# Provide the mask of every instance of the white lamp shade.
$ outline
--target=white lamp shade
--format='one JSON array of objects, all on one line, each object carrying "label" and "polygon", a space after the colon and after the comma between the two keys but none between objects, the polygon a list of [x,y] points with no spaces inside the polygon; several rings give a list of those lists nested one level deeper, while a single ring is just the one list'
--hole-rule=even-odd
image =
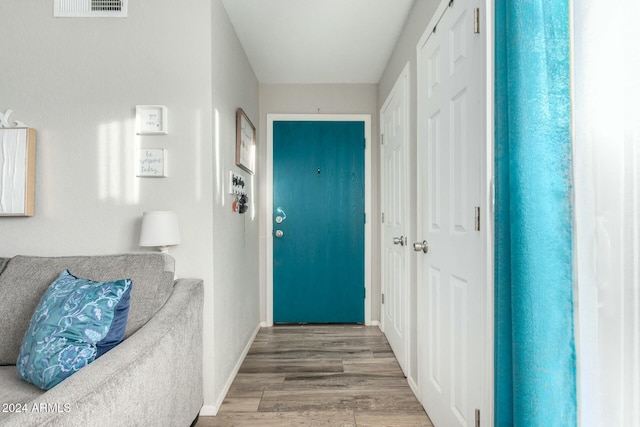
[{"label": "white lamp shade", "polygon": [[139,245],[142,247],[158,247],[166,249],[167,247],[181,243],[181,239],[179,230],[177,214],[171,211],[152,211],[150,212],[144,212],[143,214]]}]

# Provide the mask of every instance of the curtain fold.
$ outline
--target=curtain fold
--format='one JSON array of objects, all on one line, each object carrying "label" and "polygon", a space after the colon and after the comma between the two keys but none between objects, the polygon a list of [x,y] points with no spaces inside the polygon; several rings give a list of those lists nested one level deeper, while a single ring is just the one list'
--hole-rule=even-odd
[{"label": "curtain fold", "polygon": [[540,0],[496,0],[495,86],[496,106],[496,157],[495,350],[495,418],[497,426],[577,426],[576,369],[574,336],[572,250],[573,244],[573,228],[571,164],[571,122],[569,0],[548,1]]}]

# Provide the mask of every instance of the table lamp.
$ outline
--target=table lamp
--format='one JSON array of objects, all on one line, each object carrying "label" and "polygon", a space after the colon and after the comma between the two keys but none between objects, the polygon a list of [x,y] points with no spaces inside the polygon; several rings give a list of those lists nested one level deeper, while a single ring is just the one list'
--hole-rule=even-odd
[{"label": "table lamp", "polygon": [[149,212],[144,212],[143,215],[140,236],[139,246],[144,247],[156,247],[162,253],[168,253],[169,247],[181,243],[180,231],[179,230],[177,214],[171,211],[151,211]]}]

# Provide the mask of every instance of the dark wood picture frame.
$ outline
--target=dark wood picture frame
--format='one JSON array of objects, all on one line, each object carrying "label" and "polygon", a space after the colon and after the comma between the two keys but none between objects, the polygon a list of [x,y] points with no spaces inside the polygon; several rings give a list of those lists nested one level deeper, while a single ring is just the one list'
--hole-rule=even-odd
[{"label": "dark wood picture frame", "polygon": [[256,129],[242,108],[238,108],[236,114],[236,165],[243,169],[253,175],[255,171],[256,155]]}]

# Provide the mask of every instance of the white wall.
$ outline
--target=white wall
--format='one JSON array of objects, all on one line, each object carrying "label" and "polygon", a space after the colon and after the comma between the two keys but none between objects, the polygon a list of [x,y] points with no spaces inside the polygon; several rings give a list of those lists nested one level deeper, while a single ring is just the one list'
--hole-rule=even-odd
[{"label": "white wall", "polygon": [[640,426],[640,280],[640,123],[640,58],[637,53],[637,43],[640,33],[637,23],[640,18],[640,5],[634,0],[625,0],[612,9],[609,2],[601,0],[576,0],[573,5],[574,19],[574,158],[576,237],[577,324],[580,426]]},{"label": "white wall", "polygon": [[[0,256],[100,254],[140,251],[137,242],[142,211],[172,208],[179,215],[183,243],[170,251],[176,259],[178,276],[203,278],[205,285],[204,365],[205,407],[214,410],[236,363],[258,323],[257,223],[254,217],[231,215],[228,198],[223,197],[222,178],[228,169],[234,169],[235,109],[241,105],[257,125],[258,84],[219,0],[191,0],[131,0],[128,19],[69,19],[52,17],[53,0],[1,0],[0,25],[4,48],[0,58],[0,111],[14,110],[13,119],[23,120],[37,129],[36,214],[31,218],[0,218]],[[165,136],[135,136],[134,111],[136,104],[163,104],[169,108],[169,134]],[[169,178],[136,178],[134,168],[135,151],[140,147],[168,149]]]},{"label": "white wall", "polygon": [[[372,121],[372,139],[371,143],[372,155],[372,212],[367,212],[367,217],[374,221],[380,217],[379,198],[379,160],[377,96],[377,84],[328,84],[292,85],[260,84],[260,131],[258,151],[261,171],[266,168],[267,114],[370,114]],[[266,322],[267,316],[266,240],[273,237],[265,235],[269,225],[260,217],[260,244],[261,248],[260,267],[260,290],[261,294],[260,319]],[[380,314],[380,251],[373,249],[370,275],[371,281],[372,321],[378,321]],[[266,183],[262,181],[259,193],[260,195],[259,204],[262,210],[266,207],[265,190]],[[373,248],[379,248],[379,227],[374,226],[371,244]]]},{"label": "white wall", "polygon": [[[208,372],[207,366],[215,372],[215,408],[205,408],[204,415],[217,411],[232,380],[242,353],[250,342],[259,324],[258,232],[257,183],[262,172],[259,164],[253,177],[235,166],[236,108],[241,107],[258,129],[259,91],[258,83],[232,27],[221,2],[217,0],[212,3],[212,90],[214,134],[213,179],[213,251],[214,285],[213,326],[214,330],[213,341],[205,344],[206,348],[213,345],[213,359],[205,361],[205,379]],[[231,207],[233,199],[226,191],[229,169],[245,176],[248,188],[250,208],[244,215],[234,214]]]},{"label": "white wall", "polygon": [[[410,98],[409,125],[410,130],[409,165],[411,177],[417,177],[417,100],[415,96],[417,89],[416,46],[440,2],[436,0],[416,0],[397,44],[378,85],[378,105],[382,106],[390,93],[397,79],[408,60],[410,64],[410,86],[409,90]],[[416,334],[417,322],[417,309],[416,305],[417,297],[417,256],[412,252],[410,256],[410,287],[411,315],[410,319],[411,331],[411,344],[408,377],[413,384],[418,384],[417,359],[417,338]],[[416,182],[413,178],[410,182],[410,212],[417,212],[417,195]],[[411,215],[411,221],[409,225],[409,241],[415,241],[419,240],[416,234],[417,226],[417,220],[416,215]]]}]

